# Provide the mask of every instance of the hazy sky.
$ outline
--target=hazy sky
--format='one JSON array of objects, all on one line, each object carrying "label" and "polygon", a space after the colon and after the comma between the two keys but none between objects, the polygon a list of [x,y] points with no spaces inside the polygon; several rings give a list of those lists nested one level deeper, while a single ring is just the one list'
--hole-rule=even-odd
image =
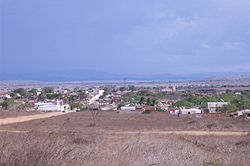
[{"label": "hazy sky", "polygon": [[187,73],[227,71],[250,71],[250,0],[244,0],[122,0],[0,0],[1,4],[1,51],[1,70],[5,72],[34,72],[59,70],[84,69],[97,70],[117,74],[125,74]]}]

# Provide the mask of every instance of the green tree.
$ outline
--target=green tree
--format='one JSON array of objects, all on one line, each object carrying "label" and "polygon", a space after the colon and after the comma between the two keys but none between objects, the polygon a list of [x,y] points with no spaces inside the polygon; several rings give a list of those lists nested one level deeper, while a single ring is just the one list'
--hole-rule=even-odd
[{"label": "green tree", "polygon": [[49,93],[45,95],[47,96],[46,97],[49,99],[61,99],[62,98],[62,94],[60,93],[52,93],[54,94]]},{"label": "green tree", "polygon": [[43,100],[47,99],[47,95],[45,93],[41,93],[38,97],[38,101],[45,101]]},{"label": "green tree", "polygon": [[79,87],[75,87],[74,90],[74,92],[77,92],[81,90]]},{"label": "green tree", "polygon": [[128,88],[130,91],[135,91],[136,89],[134,85],[129,85]]},{"label": "green tree", "polygon": [[149,98],[147,98],[146,104],[149,105],[151,105],[151,99]]},{"label": "green tree", "polygon": [[157,104],[157,100],[156,99],[152,99],[151,104],[151,106],[155,106]]},{"label": "green tree", "polygon": [[223,110],[223,111],[227,113],[234,112],[237,110],[237,106],[233,103],[230,103],[224,107]]},{"label": "green tree", "polygon": [[24,97],[28,97],[29,96],[29,92],[25,89],[24,88],[21,88],[14,90],[14,93],[18,94]]},{"label": "green tree", "polygon": [[178,101],[175,103],[174,102],[174,106],[180,107],[187,106],[185,107],[190,107],[194,106],[194,104],[185,99]]},{"label": "green tree", "polygon": [[84,91],[80,91],[82,92],[78,92],[78,95],[80,99],[81,100],[85,99],[87,96],[86,92]]},{"label": "green tree", "polygon": [[228,89],[226,90],[226,94],[232,94],[232,90]]},{"label": "green tree", "polygon": [[16,93],[12,92],[10,93],[10,97],[14,98],[15,96],[16,98]]},{"label": "green tree", "polygon": [[139,103],[139,104],[143,104],[145,100],[145,97],[141,97]]},{"label": "green tree", "polygon": [[7,110],[12,104],[15,104],[15,101],[12,99],[5,99],[1,104],[2,108]]},{"label": "green tree", "polygon": [[118,89],[122,92],[126,90],[126,88],[125,87],[121,87]]},{"label": "green tree", "polygon": [[32,88],[29,92],[33,95],[37,95],[38,90],[34,88]]},{"label": "green tree", "polygon": [[68,101],[71,103],[74,103],[78,98],[78,96],[76,95],[72,95],[68,97]]},{"label": "green tree", "polygon": [[47,93],[54,93],[54,88],[52,87],[44,87],[42,90],[42,92]]},{"label": "green tree", "polygon": [[75,102],[70,104],[71,109],[75,109],[75,108],[80,110],[84,110],[84,108],[85,108],[83,104],[78,102]]}]

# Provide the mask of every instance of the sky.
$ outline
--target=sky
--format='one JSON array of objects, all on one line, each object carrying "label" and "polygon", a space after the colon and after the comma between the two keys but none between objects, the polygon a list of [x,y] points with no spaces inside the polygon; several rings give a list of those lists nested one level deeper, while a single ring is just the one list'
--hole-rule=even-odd
[{"label": "sky", "polygon": [[0,0],[0,25],[1,35],[0,69],[3,74],[14,73],[33,73],[72,70],[93,70],[116,74],[158,74],[162,73],[181,74],[188,74],[206,72],[250,72],[250,0],[208,0],[204,1],[198,0],[94,0]]}]

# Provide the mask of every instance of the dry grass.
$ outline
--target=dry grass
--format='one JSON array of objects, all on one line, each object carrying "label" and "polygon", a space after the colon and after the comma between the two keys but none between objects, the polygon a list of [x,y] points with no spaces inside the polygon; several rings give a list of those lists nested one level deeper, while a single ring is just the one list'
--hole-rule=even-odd
[{"label": "dry grass", "polygon": [[[223,119],[219,120],[211,119],[206,120],[189,118],[181,119],[169,117],[164,113],[144,115],[138,114],[124,114],[108,113],[100,114],[100,119],[97,127],[87,127],[92,122],[88,113],[75,113],[42,120],[38,120],[17,124],[1,126],[1,129],[18,130],[29,130],[29,133],[14,133],[4,132],[0,133],[0,166],[10,166],[14,165],[18,166],[31,165],[41,166],[48,165],[86,165],[90,166],[131,165],[139,166],[143,165],[160,166],[173,165],[212,166],[233,165],[231,166],[249,165],[250,161],[250,136],[201,136],[146,134],[140,133],[131,135],[121,134],[111,134],[116,132],[131,131],[143,131],[168,130],[172,129],[181,130],[188,130],[199,129],[208,130],[207,125],[215,123],[211,128],[217,130],[224,130],[224,125],[235,124],[236,120],[231,120],[227,121]],[[235,130],[240,128],[243,124],[247,125],[242,130],[246,130],[250,128],[249,121],[243,121],[240,125],[239,121],[233,127],[226,128],[226,130]]]},{"label": "dry grass", "polygon": [[185,137],[171,136],[139,135],[132,136],[110,135],[102,135],[95,133],[88,135],[81,133],[69,133],[65,134],[51,133],[30,132],[25,134],[9,134],[11,133],[0,134],[0,146],[1,150],[0,155],[0,165],[18,165],[36,165],[40,166],[49,165],[119,165],[174,165],[210,165],[214,166],[227,165],[247,165],[250,161],[248,155],[250,151],[249,140],[250,142],[250,137],[237,137],[231,138],[211,137],[199,137],[183,136]]}]

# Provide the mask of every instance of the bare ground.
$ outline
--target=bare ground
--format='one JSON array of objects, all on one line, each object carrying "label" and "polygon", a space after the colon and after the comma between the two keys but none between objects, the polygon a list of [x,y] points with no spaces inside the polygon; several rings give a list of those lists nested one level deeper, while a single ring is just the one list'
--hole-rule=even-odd
[{"label": "bare ground", "polygon": [[[161,166],[172,165],[192,165],[217,166],[228,165],[237,166],[244,165],[248,166],[250,162],[250,136],[248,133],[250,130],[250,122],[246,120],[242,119],[221,118],[215,119],[199,119],[192,117],[183,117],[179,118],[170,116],[165,113],[155,113],[147,115],[139,114],[100,113],[97,127],[88,127],[91,122],[89,112],[82,113],[72,113],[60,116],[0,126],[0,130],[5,130],[0,133],[0,165],[82,165],[99,166],[122,165],[128,166],[133,165],[137,166],[146,165],[150,166],[157,165]],[[17,134],[15,131],[21,131]]]},{"label": "bare ground", "polygon": [[13,117],[25,116],[30,115],[40,114],[41,112],[34,111],[30,112],[24,111],[22,109],[22,111],[6,110],[0,110],[0,119],[8,118]]},{"label": "bare ground", "polygon": [[30,115],[22,116],[12,117],[1,119],[0,120],[0,125],[3,125],[17,123],[24,122],[34,120],[47,118],[55,116],[63,115],[67,113],[57,112],[49,112],[51,113],[46,113],[40,114]]}]

